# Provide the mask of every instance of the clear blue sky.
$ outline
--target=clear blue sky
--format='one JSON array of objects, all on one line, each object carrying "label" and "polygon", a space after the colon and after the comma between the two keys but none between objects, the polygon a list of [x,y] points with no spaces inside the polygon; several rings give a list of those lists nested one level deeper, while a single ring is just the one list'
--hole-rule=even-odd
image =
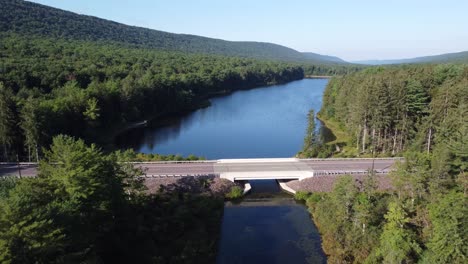
[{"label": "clear blue sky", "polygon": [[386,59],[395,59],[462,51],[468,50],[468,0],[246,0],[79,0],[33,0],[39,3],[79,13],[108,19],[123,23],[176,33],[184,33],[231,40],[242,40],[272,42],[290,47],[300,51],[308,51],[322,54],[335,55],[347,60]]}]

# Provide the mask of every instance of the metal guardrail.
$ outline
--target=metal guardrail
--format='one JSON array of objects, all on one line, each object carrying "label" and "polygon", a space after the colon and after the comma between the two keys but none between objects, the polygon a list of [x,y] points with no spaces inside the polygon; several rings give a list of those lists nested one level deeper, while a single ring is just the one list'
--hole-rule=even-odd
[{"label": "metal guardrail", "polygon": [[174,178],[191,177],[218,177],[221,175],[217,174],[165,174],[147,175],[146,174],[138,177],[143,178]]},{"label": "metal guardrail", "polygon": [[[360,170],[358,171],[314,171],[313,174],[315,176],[338,175],[350,175],[363,174],[367,174],[371,171],[365,170]],[[379,174],[386,174],[390,172],[389,170],[375,170],[374,173]]]},{"label": "metal guardrail", "polygon": [[316,158],[300,159],[298,160],[311,161],[338,161],[357,160],[404,160],[404,158],[402,157],[391,157],[387,158],[328,158],[322,159]]},{"label": "metal guardrail", "polygon": [[[305,161],[342,161],[351,160],[349,161],[356,160],[404,160],[404,158],[402,157],[390,157],[386,158],[324,158],[322,159],[318,158],[298,159],[296,160]],[[130,162],[123,162],[121,163],[136,164],[181,164],[188,163],[186,164],[197,163],[217,163],[220,161],[218,160],[195,160],[193,161],[152,161]],[[0,165],[18,165],[18,162],[0,162]],[[36,165],[39,163],[35,162],[20,162],[20,165]]]}]

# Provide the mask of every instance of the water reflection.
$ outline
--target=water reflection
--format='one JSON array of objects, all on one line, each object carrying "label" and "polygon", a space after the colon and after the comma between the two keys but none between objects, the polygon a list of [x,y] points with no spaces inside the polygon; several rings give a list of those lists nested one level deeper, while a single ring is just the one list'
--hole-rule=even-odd
[{"label": "water reflection", "polygon": [[135,129],[119,137],[116,143],[121,148],[134,148],[137,152],[167,154],[179,154],[186,155],[193,154],[211,159],[228,158],[290,157],[295,155],[302,145],[306,127],[307,113],[312,107],[317,113],[321,107],[323,91],[328,80],[320,79],[305,79],[296,82],[245,91],[238,91],[230,95],[211,99],[212,105],[189,114],[169,119],[157,126]]},{"label": "water reflection", "polygon": [[[240,203],[236,204],[227,202],[225,206],[217,263],[248,263],[326,263],[326,258],[321,248],[321,242],[319,234],[311,219],[304,205],[295,202],[290,195],[281,192],[275,181],[252,181],[252,192]],[[273,197],[265,199],[254,198],[260,193],[271,193]]]}]

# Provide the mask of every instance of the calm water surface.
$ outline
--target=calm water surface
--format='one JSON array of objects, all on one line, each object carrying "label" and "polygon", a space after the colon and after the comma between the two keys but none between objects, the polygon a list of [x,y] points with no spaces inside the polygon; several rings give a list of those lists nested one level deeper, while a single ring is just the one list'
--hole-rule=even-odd
[{"label": "calm water surface", "polygon": [[243,263],[247,264],[270,263],[289,263],[293,264],[310,263],[326,263],[326,257],[321,248],[320,235],[311,220],[308,212],[304,205],[297,203],[287,194],[280,192],[279,188],[275,181],[251,181],[252,191],[240,204],[234,204],[229,202],[225,204],[221,235],[217,260],[217,264],[232,264]]},{"label": "calm water surface", "polygon": [[116,143],[122,148],[134,148],[137,152],[167,154],[180,154],[184,156],[192,154],[210,159],[231,158],[292,157],[301,149],[307,124],[307,113],[311,108],[318,112],[322,103],[322,95],[328,80],[324,79],[305,79],[294,82],[244,91],[238,91],[226,96],[211,99],[212,106],[198,110],[183,117],[171,120],[162,127],[152,128],[150,127],[135,129],[119,137]]}]

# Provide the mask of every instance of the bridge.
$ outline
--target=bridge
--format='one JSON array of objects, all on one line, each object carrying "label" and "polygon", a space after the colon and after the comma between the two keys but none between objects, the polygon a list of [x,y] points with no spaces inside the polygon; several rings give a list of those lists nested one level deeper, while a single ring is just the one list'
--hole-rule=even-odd
[{"label": "bridge", "polygon": [[[392,170],[394,163],[403,158],[341,158],[319,159],[275,158],[269,158],[267,159],[226,159],[202,161],[171,161],[149,162],[131,162],[136,167],[142,169],[143,173],[142,177],[150,178],[159,177],[181,177],[192,176],[213,175],[233,181],[270,179],[281,180],[301,180],[312,177],[322,175],[366,174],[371,170],[379,174],[385,174]],[[12,176],[33,177],[37,175],[38,171],[38,163],[0,163],[0,177],[5,176]]]}]

